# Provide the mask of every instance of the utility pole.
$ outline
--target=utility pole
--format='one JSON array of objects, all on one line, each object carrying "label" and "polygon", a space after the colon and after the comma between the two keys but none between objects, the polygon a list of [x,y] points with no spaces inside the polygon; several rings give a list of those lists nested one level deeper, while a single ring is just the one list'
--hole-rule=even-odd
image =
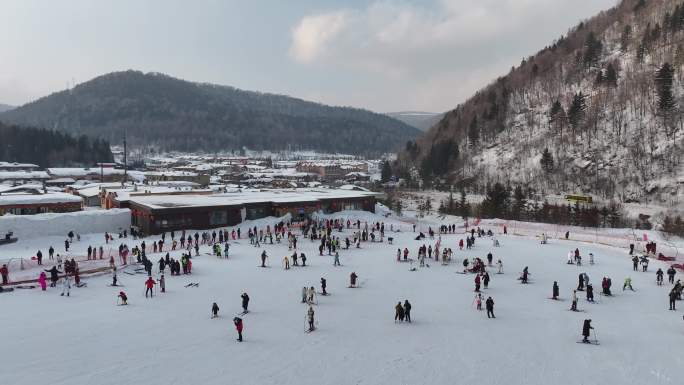
[{"label": "utility pole", "polygon": [[127,145],[126,132],[126,128],[124,128],[123,142],[124,150],[123,156],[124,168],[124,176],[122,182],[122,187],[123,187],[127,179]]}]

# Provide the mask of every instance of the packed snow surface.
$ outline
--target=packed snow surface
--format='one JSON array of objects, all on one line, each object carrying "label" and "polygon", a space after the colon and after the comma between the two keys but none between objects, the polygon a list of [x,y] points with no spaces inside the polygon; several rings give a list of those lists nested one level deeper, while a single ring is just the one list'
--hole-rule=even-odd
[{"label": "packed snow surface", "polygon": [[[410,224],[401,224],[401,232],[389,233],[401,223],[368,214],[363,219],[385,220],[386,236],[394,237],[394,244],[366,242],[340,253],[341,267],[332,267],[332,256],[319,256],[316,243],[299,237],[298,251],[307,254],[307,267],[282,268],[282,257],[292,254],[285,243],[254,248],[247,239],[232,241],[228,260],[209,256],[209,246],[202,246],[199,257],[193,257],[193,275],[166,276],[166,293],[156,293],[153,299],[144,298],[144,274],[118,274],[123,287],[109,287],[109,275],[84,278],[88,287],[72,289],[70,297],[60,297],[61,284],[57,288],[22,290],[1,294],[0,360],[3,368],[3,384],[32,384],[47,381],[53,384],[336,384],[665,384],[682,382],[683,312],[668,311],[667,295],[671,285],[655,286],[655,271],[668,265],[653,260],[647,272],[633,272],[626,249],[555,239],[543,246],[534,238],[497,234],[501,247],[493,247],[491,237],[477,238],[473,250],[457,250],[462,234],[442,235],[442,246],[454,249],[454,260],[447,267],[428,259],[429,268],[395,261],[397,248],[408,248],[413,259],[420,244],[433,245],[437,239],[416,241]],[[484,257],[490,252],[504,263],[504,275],[497,275],[495,267],[488,268],[492,279],[483,296],[494,298],[496,320],[473,308],[473,274],[460,274],[463,258]],[[320,277],[327,278],[329,296],[318,296],[314,307],[318,328],[310,334],[304,332],[307,306],[299,302],[302,286],[315,286],[320,293]],[[595,288],[597,304],[587,303],[580,291],[579,313],[568,311],[570,295],[580,272],[587,272]],[[244,321],[244,343],[237,342],[232,319],[240,310],[240,293],[247,292],[251,299]],[[584,318],[591,318],[601,345],[578,344]],[[412,323],[394,323],[394,305],[407,299],[412,303]],[[595,255],[595,266],[566,265],[567,252],[578,247],[586,262],[589,251]],[[77,252],[105,242],[100,233],[86,236],[72,246]],[[0,246],[0,252],[15,256],[27,249],[25,238],[17,244]],[[599,295],[602,276],[612,277],[614,297]],[[45,248],[58,237],[37,237],[28,249]],[[523,268],[529,266],[531,284],[523,285],[516,279]],[[116,306],[116,295],[122,289],[129,295],[129,306]],[[562,301],[549,300],[553,281],[558,281]],[[348,288],[350,272],[357,272],[361,288]],[[267,250],[269,268],[258,268],[261,249]],[[637,292],[621,291],[623,279],[629,276]],[[220,318],[210,319],[211,303],[220,305]],[[199,287],[183,287],[190,282],[199,282]],[[158,237],[146,239],[148,249]],[[140,242],[127,238],[129,248]],[[351,236],[352,230],[346,230],[338,236]],[[64,245],[54,244],[59,253]],[[153,254],[154,262],[163,254]],[[170,255],[180,258],[179,250]]]}]

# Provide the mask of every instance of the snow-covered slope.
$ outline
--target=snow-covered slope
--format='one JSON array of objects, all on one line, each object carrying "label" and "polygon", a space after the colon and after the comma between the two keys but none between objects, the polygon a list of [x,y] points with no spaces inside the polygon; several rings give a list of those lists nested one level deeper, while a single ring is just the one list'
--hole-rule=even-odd
[{"label": "snow-covered slope", "polygon": [[[409,248],[413,259],[420,244],[433,244],[436,240],[415,241],[409,224],[386,218],[386,226],[401,227],[401,233],[391,233],[395,243],[362,243],[362,248],[341,251],[341,267],[332,267],[332,256],[318,256],[317,243],[300,238],[298,251],[306,253],[308,266],[282,270],[281,258],[292,253],[285,244],[265,245],[271,268],[258,268],[260,251],[244,239],[232,243],[228,260],[205,255],[209,247],[202,247],[201,256],[194,258],[192,276],[166,276],[167,292],[146,300],[144,296],[144,274],[118,274],[124,288],[107,287],[109,276],[86,278],[88,287],[72,289],[70,297],[59,297],[61,288],[22,290],[0,294],[3,381],[9,384],[33,384],[49,380],[51,384],[294,384],[529,384],[670,384],[682,378],[680,352],[684,334],[681,312],[667,311],[668,286],[656,287],[654,269],[667,266],[654,261],[647,273],[633,272],[625,250],[552,239],[547,246],[528,238],[497,235],[502,247],[494,248],[489,238],[478,238],[474,250],[459,251],[457,245],[463,234],[442,236],[442,246],[455,249],[454,261],[447,267],[429,260],[430,267],[410,271],[411,264],[395,262],[396,248]],[[460,275],[462,258],[484,257],[489,252],[504,263],[504,275],[494,274],[484,296],[494,298],[496,319],[489,319],[473,306],[473,275]],[[309,334],[304,333],[306,306],[299,301],[302,286],[314,286],[320,291],[319,278],[326,277],[330,296],[319,296],[315,308],[318,329]],[[581,294],[580,313],[570,312],[568,299],[580,272],[587,272],[595,286],[598,304],[588,304]],[[244,316],[244,343],[237,343],[232,319],[240,310],[240,293],[250,294],[250,313]],[[566,252],[577,247],[585,257],[591,251],[596,257],[596,265],[579,267],[565,264]],[[591,317],[601,346],[579,344],[582,321]],[[393,322],[395,304],[408,299],[413,305],[411,324]],[[615,297],[608,298],[598,295],[601,277],[611,276]],[[524,266],[529,266],[532,282],[522,286],[516,278]],[[558,281],[563,301],[549,301],[553,281]],[[116,294],[123,289],[129,296],[129,306],[116,306]],[[350,272],[357,272],[362,287],[347,289]],[[636,292],[621,291],[621,281],[631,275]],[[219,319],[209,319],[212,301],[221,306]],[[99,234],[85,237],[83,243],[103,239]],[[10,255],[23,246],[2,246]],[[199,282],[199,287],[184,288],[188,282]],[[365,213],[361,219],[383,219]],[[36,246],[46,243],[40,238],[35,238]]]}]

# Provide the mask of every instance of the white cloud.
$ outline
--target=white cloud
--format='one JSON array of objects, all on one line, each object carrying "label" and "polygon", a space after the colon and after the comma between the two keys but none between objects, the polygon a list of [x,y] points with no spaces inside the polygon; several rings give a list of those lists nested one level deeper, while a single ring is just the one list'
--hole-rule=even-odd
[{"label": "white cloud", "polygon": [[[407,108],[438,110],[450,109],[497,76],[505,74],[511,66],[550,43],[582,19],[613,5],[616,0],[437,0],[431,3],[411,3],[401,0],[378,0],[361,9],[340,9],[327,13],[304,17],[293,30],[290,53],[297,62],[319,67],[324,70],[340,70],[375,77],[374,84],[367,85],[375,100],[369,107],[383,109],[383,100],[395,99],[399,89],[395,83],[402,83]],[[384,88],[392,91],[382,94]],[[337,94],[335,100],[344,96]]]},{"label": "white cloud", "polygon": [[327,42],[336,37],[345,26],[345,21],[347,18],[347,12],[343,11],[304,17],[293,29],[292,34],[293,42],[290,51],[291,56],[300,63],[309,63],[325,52]]}]

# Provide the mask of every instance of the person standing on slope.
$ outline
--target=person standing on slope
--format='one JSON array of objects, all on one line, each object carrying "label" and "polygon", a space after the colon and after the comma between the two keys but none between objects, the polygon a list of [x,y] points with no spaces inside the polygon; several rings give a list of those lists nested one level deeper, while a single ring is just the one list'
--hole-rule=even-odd
[{"label": "person standing on slope", "polygon": [[314,322],[314,311],[312,306],[309,306],[309,308],[307,312],[307,319],[309,328],[308,331],[310,332],[314,330],[315,329]]},{"label": "person standing on slope", "polygon": [[356,273],[354,272],[353,271],[350,275],[350,287],[356,287],[356,282],[358,277]]},{"label": "person standing on slope", "polygon": [[219,307],[216,302],[214,302],[211,309],[212,315],[211,319],[212,318],[216,318],[218,317]]},{"label": "person standing on slope", "polygon": [[69,275],[65,275],[65,276],[63,280],[63,289],[61,295],[62,297],[66,293],[67,296],[70,296],[71,283],[71,279]]},{"label": "person standing on slope", "polygon": [[572,296],[571,298],[572,302],[570,310],[573,311],[578,311],[577,308],[577,299],[576,290],[573,290]]},{"label": "person standing on slope", "polygon": [[249,297],[247,293],[242,293],[241,297],[242,301],[243,314],[244,313],[248,313],[248,306],[250,298]]},{"label": "person standing on slope", "polygon": [[487,314],[488,318],[496,318],[494,314],[494,302],[490,295],[486,301],[486,306]]},{"label": "person standing on slope", "polygon": [[405,300],[404,305],[404,317],[407,322],[411,323],[411,309],[412,307],[408,300]]},{"label": "person standing on slope", "polygon": [[242,342],[243,340],[242,334],[243,328],[243,322],[241,318],[240,317],[236,317],[233,319],[236,330],[238,334],[238,336],[237,341]]},{"label": "person standing on slope", "polygon": [[552,289],[552,298],[553,300],[557,300],[559,295],[559,287],[557,283],[557,281],[554,281]]},{"label": "person standing on slope", "polygon": [[396,306],[395,307],[395,322],[400,321],[398,322],[403,322],[404,318],[404,309],[402,306],[401,302],[398,302]]},{"label": "person standing on slope", "polygon": [[146,299],[148,296],[148,292],[151,298],[152,296],[153,298],[153,288],[155,284],[155,282],[153,278],[152,277],[148,277],[148,278],[145,282],[146,291],[145,293]]}]

